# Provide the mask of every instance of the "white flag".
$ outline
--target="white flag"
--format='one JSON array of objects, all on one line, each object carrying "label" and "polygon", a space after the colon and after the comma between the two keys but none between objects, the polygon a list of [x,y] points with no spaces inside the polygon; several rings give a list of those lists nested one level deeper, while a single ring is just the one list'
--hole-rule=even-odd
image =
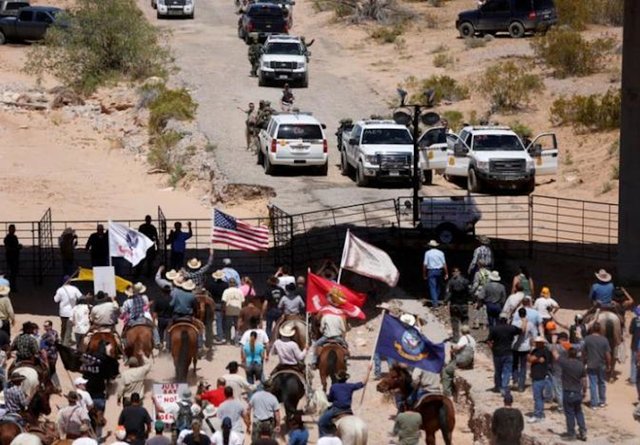
[{"label": "white flag", "polygon": [[347,231],[340,268],[342,268],[367,277],[381,281],[393,288],[397,283],[399,278],[399,272],[387,253],[380,249],[358,238]]},{"label": "white flag", "polygon": [[153,241],[143,234],[122,224],[109,221],[109,248],[111,257],[123,257],[134,266],[144,259],[149,248],[154,245]]}]

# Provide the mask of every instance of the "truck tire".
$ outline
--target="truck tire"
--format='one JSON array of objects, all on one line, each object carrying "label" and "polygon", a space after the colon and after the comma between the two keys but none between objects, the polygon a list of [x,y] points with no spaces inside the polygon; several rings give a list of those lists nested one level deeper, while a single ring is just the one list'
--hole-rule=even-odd
[{"label": "truck tire", "polygon": [[321,166],[317,169],[319,175],[322,176],[327,176],[328,174],[328,169],[329,163],[328,162]]},{"label": "truck tire", "polygon": [[195,12],[194,12],[186,18],[189,18],[187,19],[193,20],[195,17]]},{"label": "truck tire", "polygon": [[509,26],[508,30],[511,37],[514,38],[520,38],[524,37],[525,33],[525,29],[523,24],[520,22],[515,21],[517,22],[512,22]]},{"label": "truck tire", "polygon": [[162,19],[163,16],[159,13],[161,12],[157,12],[156,15],[158,20]]},{"label": "truck tire", "polygon": [[263,159],[263,165],[265,174],[269,175],[273,175],[275,170],[274,166],[270,163],[269,156],[264,154]]},{"label": "truck tire", "polygon": [[473,25],[469,22],[465,22],[460,25],[459,30],[460,36],[463,38],[473,38],[475,34],[475,30]]},{"label": "truck tire", "polygon": [[436,233],[436,237],[439,243],[447,245],[452,243],[459,237],[459,232],[457,228],[451,223],[445,223],[436,227],[435,231]]},{"label": "truck tire", "polygon": [[260,73],[258,75],[258,83],[259,87],[263,87],[267,85],[267,83],[260,71]]},{"label": "truck tire", "polygon": [[476,173],[475,169],[471,168],[468,173],[467,184],[467,188],[469,192],[474,193],[480,193],[482,188],[479,180]]},{"label": "truck tire", "polygon": [[421,176],[421,181],[423,185],[432,185],[433,181],[433,170],[423,170]]},{"label": "truck tire", "polygon": [[523,192],[528,195],[534,192],[535,188],[535,178],[532,178],[523,188]]},{"label": "truck tire", "polygon": [[263,154],[261,149],[259,148],[258,147],[257,160],[257,164],[259,165],[263,165],[264,161],[264,154]]},{"label": "truck tire", "polygon": [[340,169],[343,176],[350,176],[352,172],[352,169],[348,162],[346,158],[346,154],[344,150],[342,150],[341,155]]},{"label": "truck tire", "polygon": [[359,161],[356,171],[356,183],[358,187],[366,187],[368,186],[370,182],[369,178],[365,176],[363,164]]},{"label": "truck tire", "polygon": [[303,88],[308,88],[309,83],[308,74],[307,72],[307,74],[304,78],[300,83],[300,87]]},{"label": "truck tire", "polygon": [[2,31],[0,31],[0,45],[2,45],[6,43],[6,37]]}]

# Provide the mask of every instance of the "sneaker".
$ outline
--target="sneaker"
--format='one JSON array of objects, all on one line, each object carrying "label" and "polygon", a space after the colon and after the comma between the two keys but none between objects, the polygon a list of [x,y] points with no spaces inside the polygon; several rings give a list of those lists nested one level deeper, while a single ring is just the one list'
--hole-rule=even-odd
[{"label": "sneaker", "polygon": [[577,437],[580,441],[586,442],[587,440],[587,438],[586,433],[579,433]]},{"label": "sneaker", "polygon": [[532,416],[527,419],[528,424],[529,423],[539,423],[543,421],[543,418]]},{"label": "sneaker", "polygon": [[601,403],[597,406],[600,408],[603,408],[607,406],[607,403],[605,402]]},{"label": "sneaker", "polygon": [[593,410],[597,410],[601,409],[601,406],[599,405],[594,405],[596,406],[590,405],[588,406]]},{"label": "sneaker", "polygon": [[571,442],[576,440],[576,435],[568,432],[560,434],[560,438],[564,441]]}]

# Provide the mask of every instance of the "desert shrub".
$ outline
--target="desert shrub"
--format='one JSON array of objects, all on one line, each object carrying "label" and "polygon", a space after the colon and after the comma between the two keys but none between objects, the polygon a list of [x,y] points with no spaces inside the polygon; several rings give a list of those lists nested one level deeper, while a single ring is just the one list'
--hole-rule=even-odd
[{"label": "desert shrub", "polygon": [[403,34],[404,30],[404,26],[401,24],[397,24],[392,26],[379,26],[374,29],[370,32],[370,37],[379,43],[394,43],[399,36]]},{"label": "desert shrub", "polygon": [[478,86],[480,91],[490,100],[491,105],[494,110],[516,110],[529,104],[531,94],[539,93],[543,90],[544,86],[540,76],[529,73],[529,69],[524,66],[515,64],[514,62],[509,61],[500,63],[487,68]]},{"label": "desert shrub", "polygon": [[433,58],[433,65],[440,68],[447,67],[452,67],[454,64],[454,57],[446,53],[437,53]]},{"label": "desert shrub", "polygon": [[589,0],[582,0],[578,1],[572,0],[556,0],[555,3],[559,24],[568,26],[577,31],[584,30],[588,21],[590,20],[591,14],[589,4]]},{"label": "desert shrub", "polygon": [[615,129],[619,128],[620,124],[621,106],[621,91],[610,89],[607,93],[584,96],[580,95],[575,95],[569,98],[561,97],[555,100],[552,105],[550,111],[550,115],[551,122],[555,125],[571,125],[580,130],[587,131],[599,131]]},{"label": "desert shrub", "polygon": [[181,162],[177,162],[171,170],[169,180],[168,182],[171,187],[176,187],[181,179],[182,179],[186,176],[186,172]]},{"label": "desert shrub", "polygon": [[172,150],[182,138],[181,134],[173,130],[169,130],[157,135],[152,138],[150,147],[146,157],[149,164],[158,169],[167,172],[171,172],[173,163],[171,156],[171,152]]},{"label": "desert shrub", "polygon": [[431,51],[432,54],[435,54],[445,52],[449,50],[449,47],[445,44],[440,44],[432,50]]},{"label": "desert shrub", "polygon": [[469,49],[473,49],[486,46],[486,45],[488,41],[483,38],[473,37],[469,38],[464,39],[464,43],[466,48]]},{"label": "desert shrub", "polygon": [[533,133],[532,129],[524,124],[517,120],[509,124],[509,127],[523,140],[527,139],[531,139],[533,137]]},{"label": "desert shrub", "polygon": [[446,75],[439,76],[434,75],[425,79],[418,79],[412,76],[407,79],[403,85],[411,94],[409,99],[411,103],[425,103],[424,92],[429,91],[433,93],[433,105],[437,105],[443,100],[454,102],[469,98],[469,90],[466,86],[458,84],[456,80]]},{"label": "desert shrub", "polygon": [[554,70],[554,76],[560,78],[572,76],[585,76],[596,72],[602,69],[607,52],[611,51],[615,45],[615,40],[609,37],[604,37],[589,41],[585,40],[578,32],[564,28],[557,28],[550,31],[545,35],[534,38],[530,44],[536,56],[544,61],[544,63]]},{"label": "desert shrub", "polygon": [[168,50],[160,43],[158,30],[147,21],[133,0],[78,0],[75,7],[70,10],[64,20],[70,22],[67,29],[53,27],[48,31],[43,44],[34,45],[28,52],[26,70],[39,76],[45,73],[52,74],[77,91],[87,94],[95,90],[98,86],[113,80],[137,80],[152,76],[163,76],[167,73],[165,68],[170,59]]},{"label": "desert shrub", "polygon": [[181,120],[192,120],[195,116],[197,105],[187,90],[183,88],[179,89],[168,89],[163,87],[162,91],[149,105],[150,114],[149,121],[149,130],[151,134],[158,134],[163,130],[170,119]]},{"label": "desert shrub", "polygon": [[449,110],[442,113],[441,116],[448,121],[449,127],[450,128],[455,131],[459,131],[461,128],[463,123],[464,117],[462,112],[455,110]]},{"label": "desert shrub", "polygon": [[[621,26],[623,25],[624,10],[624,0],[588,0],[590,18],[590,22],[604,25]],[[571,2],[574,3],[581,3],[579,2]]]}]

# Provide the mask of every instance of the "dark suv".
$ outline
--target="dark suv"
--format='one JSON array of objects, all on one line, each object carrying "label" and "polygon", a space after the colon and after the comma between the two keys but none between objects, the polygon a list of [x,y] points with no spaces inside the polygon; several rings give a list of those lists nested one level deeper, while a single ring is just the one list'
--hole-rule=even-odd
[{"label": "dark suv", "polygon": [[557,14],[553,0],[487,0],[484,4],[473,10],[464,11],[460,13],[456,22],[456,27],[463,38],[472,37],[476,34],[494,34],[498,32],[508,32],[512,37],[517,38],[523,37],[528,32],[545,32],[553,25],[557,23]]}]

